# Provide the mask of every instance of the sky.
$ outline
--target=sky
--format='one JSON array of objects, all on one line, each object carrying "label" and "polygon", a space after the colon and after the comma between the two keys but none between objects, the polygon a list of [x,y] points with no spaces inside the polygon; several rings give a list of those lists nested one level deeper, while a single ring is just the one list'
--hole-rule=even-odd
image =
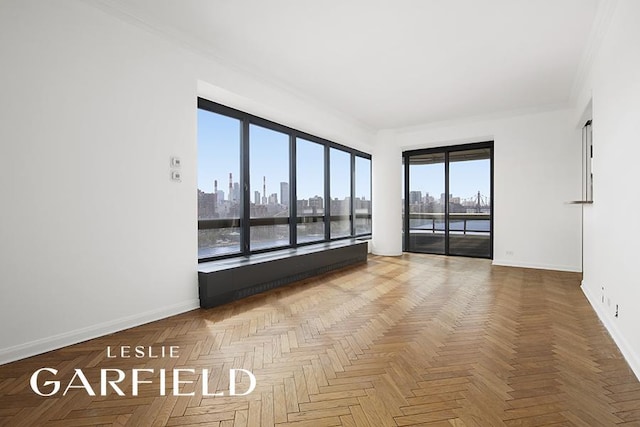
[{"label": "sky", "polygon": [[[198,114],[198,188],[206,192],[213,192],[213,181],[218,179],[218,189],[225,191],[225,200],[228,199],[229,173],[233,173],[233,182],[240,182],[240,138],[241,122],[236,119],[199,109]],[[267,196],[276,192],[280,201],[280,183],[289,181],[288,160],[289,156],[288,135],[255,125],[250,125],[250,192],[252,202],[256,189],[263,196],[263,177],[266,177]],[[315,196],[323,196],[324,177],[323,164],[323,146],[300,138],[297,142],[297,171],[298,199],[308,199]],[[479,190],[483,196],[489,196],[490,178],[490,163],[488,159],[450,162],[450,192],[454,197],[469,198],[474,197]],[[444,164],[412,165],[410,175],[411,191],[422,191],[424,196],[427,192],[438,199],[444,191]],[[330,151],[330,185],[332,198],[343,199],[349,195],[349,170],[350,154],[333,148]],[[356,156],[356,197],[369,196],[371,182],[369,169],[370,161]]]},{"label": "sky", "polygon": [[[240,121],[235,119],[198,109],[198,188],[203,191],[209,193],[213,192],[214,180],[218,180],[218,189],[225,191],[225,200],[228,196],[229,173],[233,173],[233,182],[239,182],[240,164]],[[222,145],[225,149],[219,149]]]},{"label": "sky", "polygon": [[[240,175],[240,140],[241,122],[236,119],[199,109],[198,114],[198,189],[209,193],[213,192],[214,180],[218,180],[218,190],[225,191],[225,201],[228,197],[229,173],[233,173],[233,182],[239,182]],[[263,197],[263,177],[266,177],[267,196],[276,192],[280,202],[280,182],[289,182],[289,158],[288,135],[269,129],[250,124],[250,192],[252,202],[254,198],[254,191],[259,191]],[[324,172],[323,167],[324,145],[302,139],[298,139],[296,147],[298,199],[308,199],[315,196],[324,197]],[[330,177],[331,198],[343,199],[350,195],[350,154],[331,148],[330,153],[331,172]],[[371,162],[366,159],[356,157],[356,197],[366,196],[369,200],[370,176],[369,166]]]},{"label": "sky", "polygon": [[[480,191],[482,196],[489,197],[490,185],[490,162],[488,158],[481,160],[474,160],[450,162],[449,171],[449,177],[450,193],[455,197],[459,197],[465,199],[477,196],[477,192]],[[423,197],[427,192],[437,200],[444,191],[444,163],[434,163],[436,164],[416,165],[411,165],[410,170],[410,191],[422,191]]]}]

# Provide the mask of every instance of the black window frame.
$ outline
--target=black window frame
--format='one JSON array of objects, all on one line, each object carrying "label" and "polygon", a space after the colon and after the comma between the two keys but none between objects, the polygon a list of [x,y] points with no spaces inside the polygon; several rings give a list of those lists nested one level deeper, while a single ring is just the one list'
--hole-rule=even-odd
[{"label": "black window frame", "polygon": [[[242,208],[239,219],[198,219],[198,230],[202,230],[228,227],[230,223],[240,228],[240,252],[198,258],[198,263],[294,248],[331,241],[357,238],[370,235],[370,233],[355,234],[355,206],[354,201],[355,193],[355,167],[356,157],[361,157],[370,161],[370,183],[372,170],[372,157],[369,153],[328,140],[281,124],[198,96],[196,108],[240,120],[241,124],[240,173],[240,204]],[[250,125],[255,125],[289,135],[289,216],[277,218],[250,218],[251,189],[249,184],[250,176],[249,129]],[[298,137],[324,146],[324,199],[325,207],[322,220],[324,224],[324,239],[310,242],[297,243],[297,225],[300,220],[297,215],[297,182],[296,141]],[[332,216],[330,210],[330,158],[329,153],[331,148],[346,152],[350,155],[351,177],[350,211],[351,235],[331,238],[330,231]],[[277,224],[290,224],[289,245],[252,250],[250,246],[250,227],[260,225],[275,225]],[[371,219],[372,215],[368,213],[367,218]]]},{"label": "black window frame", "polygon": [[[352,182],[351,191],[352,196],[351,201],[351,210],[353,217],[351,225],[352,229],[352,234],[356,234],[356,227],[356,223],[358,218],[372,219],[372,213],[356,215],[355,208],[355,198],[357,197],[356,190],[356,156],[352,156],[351,163],[351,184]],[[372,177],[372,160],[370,157],[365,159],[369,160],[369,202],[372,203],[373,182]],[[367,236],[371,235],[372,231],[372,222],[370,225],[370,231],[363,233],[357,234],[357,236]],[[370,210],[372,212],[372,205]]]},{"label": "black window frame", "polygon": [[[445,219],[444,223],[445,231],[445,241],[444,254],[434,253],[434,255],[453,256],[493,259],[494,255],[494,208],[495,204],[494,185],[494,157],[495,145],[493,140],[477,142],[463,144],[428,148],[418,149],[403,151],[403,179],[404,183],[403,206],[404,210],[403,217],[403,252],[417,252],[410,249],[410,210],[409,206],[410,186],[410,157],[425,154],[444,154],[444,192],[447,196],[447,201],[444,206],[444,211]],[[456,254],[451,254],[449,248],[449,206],[448,197],[450,189],[449,186],[449,166],[450,162],[449,157],[451,152],[466,151],[475,149],[489,149],[490,171],[490,191],[491,195],[490,218],[489,255],[484,257]],[[430,252],[418,252],[421,253],[432,253]]]}]

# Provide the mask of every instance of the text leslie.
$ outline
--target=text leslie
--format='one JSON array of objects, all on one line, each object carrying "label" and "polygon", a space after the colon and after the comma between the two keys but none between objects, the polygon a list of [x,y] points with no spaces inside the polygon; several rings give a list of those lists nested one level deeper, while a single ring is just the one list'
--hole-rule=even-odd
[{"label": "text leslie", "polygon": [[179,350],[179,346],[162,346],[158,347],[148,346],[132,346],[127,345],[123,346],[119,346],[112,348],[111,346],[107,346],[106,350],[107,358],[149,358],[153,359],[162,358],[179,358],[178,352]]}]

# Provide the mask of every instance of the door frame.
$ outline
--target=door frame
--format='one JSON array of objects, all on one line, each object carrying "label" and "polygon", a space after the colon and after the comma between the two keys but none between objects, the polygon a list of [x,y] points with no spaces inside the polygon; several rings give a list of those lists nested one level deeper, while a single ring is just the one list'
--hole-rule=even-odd
[{"label": "door frame", "polygon": [[[444,207],[445,247],[444,255],[450,256],[449,244],[449,156],[451,152],[465,151],[475,149],[489,149],[490,171],[490,196],[491,200],[490,209],[490,252],[487,258],[493,259],[494,247],[494,207],[495,203],[494,188],[494,141],[485,141],[481,142],[454,145],[403,151],[402,156],[403,156],[404,198],[404,207],[403,228],[404,232],[403,247],[403,251],[410,252],[410,238],[409,221],[410,163],[409,161],[411,156],[436,153],[445,155],[444,165],[445,173],[444,177],[446,202]],[[463,256],[472,257],[469,255],[456,255],[451,256]]]}]

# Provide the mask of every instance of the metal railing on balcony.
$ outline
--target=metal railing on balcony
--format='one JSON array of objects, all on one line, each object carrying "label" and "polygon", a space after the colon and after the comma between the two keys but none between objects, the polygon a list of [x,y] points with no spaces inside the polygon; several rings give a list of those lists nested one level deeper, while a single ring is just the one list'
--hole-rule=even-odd
[{"label": "metal railing on balcony", "polygon": [[[449,230],[450,234],[490,234],[491,230],[491,215],[487,213],[449,213]],[[445,213],[412,213],[409,214],[409,227],[410,233],[422,233],[443,234],[445,231]]]}]

